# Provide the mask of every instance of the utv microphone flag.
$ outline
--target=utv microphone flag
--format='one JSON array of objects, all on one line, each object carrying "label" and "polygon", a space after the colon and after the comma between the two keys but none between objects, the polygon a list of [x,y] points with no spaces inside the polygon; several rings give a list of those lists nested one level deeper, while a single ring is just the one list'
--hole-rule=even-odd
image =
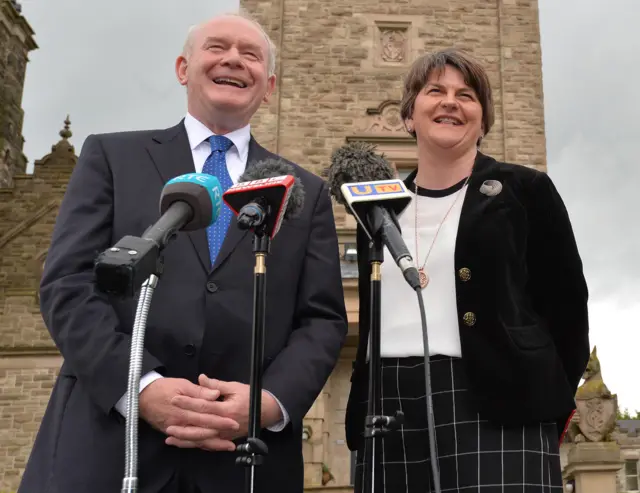
[{"label": "utv microphone flag", "polygon": [[271,239],[276,235],[282,224],[295,181],[294,177],[290,175],[281,175],[283,176],[270,177],[238,183],[229,188],[223,195],[223,200],[238,217],[240,226],[249,229],[266,221],[266,231]]},{"label": "utv microphone flag", "polygon": [[411,255],[402,238],[396,218],[396,214],[403,210],[412,199],[412,195],[408,191],[402,180],[397,179],[350,183],[344,183],[340,188],[347,206],[371,240],[377,232],[381,233],[382,240],[407,281],[413,289],[417,289],[420,285],[419,273],[414,265]]},{"label": "utv microphone flag", "polygon": [[345,183],[341,185],[340,189],[347,205],[352,213],[364,229],[368,232],[369,228],[365,220],[368,211],[370,207],[377,205],[391,208],[392,210],[399,211],[403,210],[411,200],[412,196],[401,179],[392,179],[388,180],[380,180],[350,183]]}]

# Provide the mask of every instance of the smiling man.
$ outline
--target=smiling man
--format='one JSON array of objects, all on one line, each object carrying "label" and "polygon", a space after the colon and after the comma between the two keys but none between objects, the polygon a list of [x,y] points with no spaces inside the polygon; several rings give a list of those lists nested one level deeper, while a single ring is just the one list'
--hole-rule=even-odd
[{"label": "smiling man", "polygon": [[263,101],[267,103],[275,88],[275,47],[269,38],[255,22],[243,16],[224,15],[190,29],[182,55],[176,60],[176,72],[178,79],[187,89],[189,115],[196,119],[215,133],[224,134],[241,129],[248,130],[247,125]]},{"label": "smiling man", "polygon": [[[194,171],[216,175],[224,189],[237,182],[244,170],[265,159],[282,159],[261,147],[251,135],[250,120],[263,102],[268,102],[276,86],[274,45],[258,24],[242,15],[222,15],[191,29],[175,67],[178,82],[187,88],[187,116],[171,129],[91,135],[86,139],[59,212],[41,285],[41,306],[44,320],[64,360],[19,490],[23,493],[53,491],[112,492],[121,489],[124,468],[125,402],[131,333],[137,300],[112,300],[95,289],[92,269],[95,256],[127,234],[139,235],[158,218],[158,202],[163,187],[170,178]],[[165,268],[153,300],[147,324],[140,393],[139,492],[243,492],[246,469],[235,464],[237,440],[247,436],[253,305],[253,272],[252,235],[236,227],[226,204],[217,222],[207,230],[181,234],[165,249]],[[305,205],[297,218],[283,224],[270,249],[267,300],[261,436],[270,450],[263,465],[257,468],[255,492],[299,493],[303,492],[302,421],[334,367],[347,331],[336,230],[327,187],[321,179],[290,162],[305,191]]]}]

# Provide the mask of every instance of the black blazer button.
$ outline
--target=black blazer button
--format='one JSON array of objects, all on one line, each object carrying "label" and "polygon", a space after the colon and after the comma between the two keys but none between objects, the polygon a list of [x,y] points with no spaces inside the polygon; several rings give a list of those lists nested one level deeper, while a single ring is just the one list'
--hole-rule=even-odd
[{"label": "black blazer button", "polygon": [[190,356],[190,357],[195,355],[196,351],[196,350],[195,346],[191,344],[188,344],[184,346],[184,351],[185,355]]},{"label": "black blazer button", "polygon": [[206,288],[209,293],[215,293],[218,289],[217,285],[213,282],[210,281],[206,283]]},{"label": "black blazer button", "polygon": [[469,268],[465,267],[464,267],[460,269],[459,268],[458,274],[461,281],[466,282],[471,279],[471,272]]},{"label": "black blazer button", "polygon": [[463,315],[463,321],[467,326],[471,326],[475,325],[476,321],[476,317],[475,313],[471,312],[468,312]]}]

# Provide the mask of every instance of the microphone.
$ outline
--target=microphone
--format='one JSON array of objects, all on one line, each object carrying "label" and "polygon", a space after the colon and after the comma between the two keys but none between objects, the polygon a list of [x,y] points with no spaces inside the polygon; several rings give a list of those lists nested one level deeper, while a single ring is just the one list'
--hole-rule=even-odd
[{"label": "microphone", "polygon": [[420,289],[420,276],[401,234],[396,215],[402,211],[411,200],[411,195],[406,188],[402,180],[394,178],[394,170],[384,157],[374,153],[375,146],[364,142],[352,142],[338,149],[332,154],[331,163],[327,171],[330,193],[339,203],[345,206],[347,211],[354,216],[371,240],[379,234],[384,244],[388,249],[393,259],[401,270],[405,279],[414,290]]},{"label": "microphone", "polygon": [[267,236],[271,239],[277,234],[283,221],[294,218],[301,212],[304,202],[304,190],[300,179],[296,176],[293,166],[279,159],[270,158],[257,162],[249,167],[239,179],[238,183],[228,189],[223,195],[223,200],[237,216],[237,223],[239,228],[244,230],[251,229]]},{"label": "microphone", "polygon": [[205,228],[217,221],[222,205],[222,189],[218,179],[212,175],[200,173],[190,173],[173,178],[167,182],[162,191],[159,206],[161,217],[143,233],[141,237],[126,235],[112,247],[101,253],[95,261],[94,270],[96,285],[101,291],[118,296],[133,296],[137,290],[152,274],[160,275],[163,269],[160,253],[176,235],[178,231],[192,231]]},{"label": "microphone", "polygon": [[238,183],[228,189],[223,195],[223,200],[236,215],[238,227],[243,230],[253,229],[253,252],[255,257],[252,338],[250,377],[249,417],[245,442],[237,446],[238,456],[235,463],[247,467],[246,480],[247,490],[253,491],[255,467],[263,464],[264,458],[268,453],[268,445],[259,438],[260,430],[261,403],[264,351],[264,338],[266,322],[267,264],[266,259],[270,249],[270,242],[279,230],[283,221],[297,216],[302,209],[304,201],[304,192],[302,184],[296,175],[294,167],[280,159],[269,158],[251,165],[239,179]]}]

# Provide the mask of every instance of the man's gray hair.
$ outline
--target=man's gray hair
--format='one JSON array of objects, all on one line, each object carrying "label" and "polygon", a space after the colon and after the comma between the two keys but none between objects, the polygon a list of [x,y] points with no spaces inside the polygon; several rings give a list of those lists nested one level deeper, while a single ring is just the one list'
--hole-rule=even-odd
[{"label": "man's gray hair", "polygon": [[[234,11],[217,15],[214,18],[220,17],[233,16],[242,18],[250,22],[260,31],[267,42],[268,47],[267,62],[268,75],[271,76],[275,74],[276,68],[276,46],[259,22],[254,19],[246,10],[241,8],[237,11]],[[183,56],[188,59],[193,46],[193,42],[195,34],[204,23],[189,27],[186,40],[183,49]]]}]

